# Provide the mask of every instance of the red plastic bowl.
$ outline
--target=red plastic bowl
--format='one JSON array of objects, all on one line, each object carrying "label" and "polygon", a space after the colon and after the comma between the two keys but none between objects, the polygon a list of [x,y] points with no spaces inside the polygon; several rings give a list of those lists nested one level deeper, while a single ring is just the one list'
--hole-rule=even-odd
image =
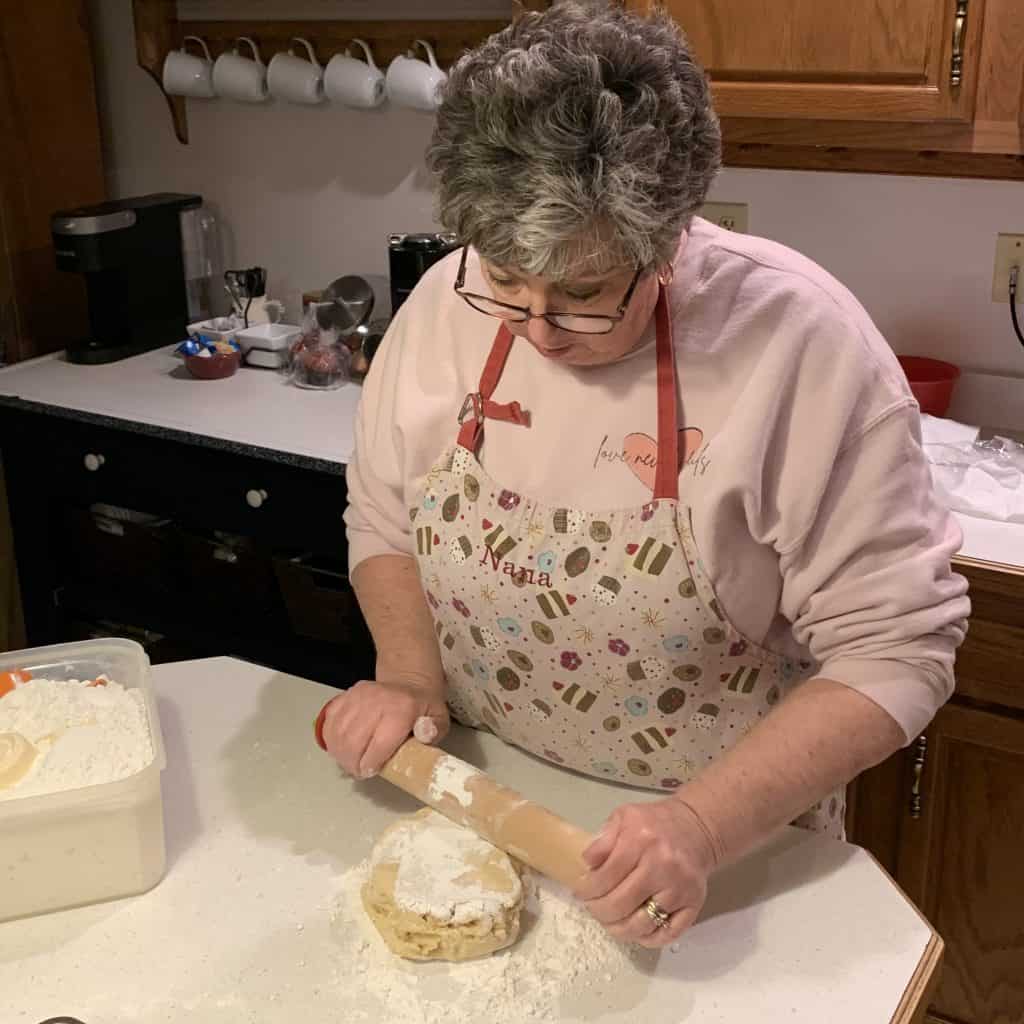
[{"label": "red plastic bowl", "polygon": [[960,368],[950,363],[925,357],[909,356],[899,356],[898,360],[906,375],[911,390],[920,405],[921,412],[936,416],[944,416],[949,407],[956,382],[961,373]]},{"label": "red plastic bowl", "polygon": [[221,379],[234,375],[241,363],[241,357],[238,351],[229,353],[217,353],[207,357],[197,355],[184,357],[185,364],[192,376],[201,379],[210,380]]}]

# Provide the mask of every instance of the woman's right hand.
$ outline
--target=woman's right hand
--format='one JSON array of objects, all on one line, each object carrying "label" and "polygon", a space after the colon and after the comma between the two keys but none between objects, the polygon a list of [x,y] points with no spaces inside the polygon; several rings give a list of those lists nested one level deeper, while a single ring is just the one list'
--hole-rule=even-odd
[{"label": "woman's right hand", "polygon": [[[327,750],[348,774],[356,778],[365,779],[377,774],[381,767],[416,728],[417,736],[429,742],[441,742],[449,730],[450,720],[442,689],[415,683],[371,681],[363,680],[340,694],[330,702],[325,711],[322,733]],[[417,723],[424,718],[428,720],[417,729]]]}]

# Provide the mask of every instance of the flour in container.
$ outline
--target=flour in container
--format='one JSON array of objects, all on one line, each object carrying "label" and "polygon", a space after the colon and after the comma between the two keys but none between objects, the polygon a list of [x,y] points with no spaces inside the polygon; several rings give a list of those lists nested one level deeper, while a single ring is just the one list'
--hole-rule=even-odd
[{"label": "flour in container", "polygon": [[12,785],[0,788],[0,801],[35,796],[117,781],[135,774],[152,762],[155,755],[142,693],[103,678],[98,686],[91,680],[53,680],[38,677],[15,687],[0,699],[0,734],[20,736],[35,749],[28,770]]}]

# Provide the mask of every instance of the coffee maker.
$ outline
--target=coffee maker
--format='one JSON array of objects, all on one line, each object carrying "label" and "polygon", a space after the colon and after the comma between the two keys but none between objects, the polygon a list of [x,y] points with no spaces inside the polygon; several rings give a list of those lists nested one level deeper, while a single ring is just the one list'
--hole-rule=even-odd
[{"label": "coffee maker", "polygon": [[200,195],[163,193],[118,200],[55,213],[50,221],[58,269],[82,273],[86,281],[90,333],[87,338],[68,339],[67,360],[76,363],[105,363],[181,341],[186,336],[189,310],[182,228],[183,215],[202,206]]},{"label": "coffee maker", "polygon": [[389,236],[389,255],[390,285],[393,316],[428,268],[448,254],[459,247],[456,236],[451,233],[394,233]]}]

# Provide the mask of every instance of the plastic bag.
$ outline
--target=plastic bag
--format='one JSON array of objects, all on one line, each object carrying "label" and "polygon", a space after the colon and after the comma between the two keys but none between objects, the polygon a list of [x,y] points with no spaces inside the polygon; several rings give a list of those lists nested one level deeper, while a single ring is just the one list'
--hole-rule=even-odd
[{"label": "plastic bag", "polygon": [[1006,438],[996,437],[989,440],[925,444],[925,451],[930,465],[937,496],[951,509],[974,516],[1009,522],[1024,522],[1024,445]]}]

